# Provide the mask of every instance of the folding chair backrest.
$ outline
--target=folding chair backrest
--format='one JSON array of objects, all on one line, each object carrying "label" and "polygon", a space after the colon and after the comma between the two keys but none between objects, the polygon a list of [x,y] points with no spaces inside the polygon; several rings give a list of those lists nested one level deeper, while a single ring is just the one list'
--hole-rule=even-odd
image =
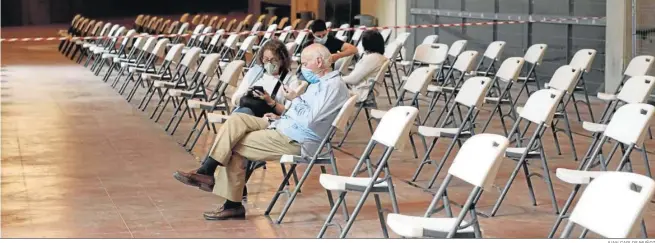
[{"label": "folding chair backrest", "polygon": [[464,105],[470,108],[474,107],[481,108],[486,94],[492,82],[491,78],[487,77],[471,77],[464,82],[459,92],[455,98],[455,101],[460,104]]},{"label": "folding chair backrest", "polygon": [[421,67],[414,70],[410,75],[407,80],[404,84],[402,88],[403,89],[410,92],[415,94],[420,93],[424,90],[427,85],[429,80],[433,77],[436,67],[432,66],[427,67]]},{"label": "folding chair backrest", "polygon": [[524,108],[520,111],[519,116],[536,124],[546,123],[546,125],[550,125],[554,115],[557,107],[563,95],[563,91],[552,89],[542,89],[537,91],[530,95],[524,106]]},{"label": "folding chair backrest", "polygon": [[229,85],[236,88],[238,86],[239,76],[242,72],[243,68],[245,65],[245,61],[241,60],[236,60],[231,62],[224,68],[222,73],[219,79],[220,81]]},{"label": "folding chair backrest", "polygon": [[223,26],[225,23],[227,19],[226,17],[222,17],[224,18],[220,18],[220,20],[216,23],[214,27],[217,29],[225,28]]},{"label": "folding chair backrest", "polygon": [[356,30],[355,30],[351,39],[354,44],[358,44],[364,31],[366,30],[366,26],[362,25],[360,26],[358,26]]},{"label": "folding chair backrest", "polygon": [[176,21],[174,21],[174,22],[170,24],[168,28],[166,29],[165,33],[167,34],[171,34],[176,33],[178,27],[180,27],[180,22]]},{"label": "folding chair backrest", "polygon": [[444,44],[420,44],[416,49],[414,55],[414,60],[422,63],[431,64],[441,64],[447,59],[448,46]]},{"label": "folding chair backrest", "polygon": [[278,28],[282,28],[286,27],[286,23],[287,25],[289,18],[287,17],[285,17],[281,19],[278,23]]},{"label": "folding chair backrest", "polygon": [[263,37],[265,39],[269,39],[274,35],[276,30],[277,30],[277,26],[276,24],[273,24],[269,25]]},{"label": "folding chair backrest", "polygon": [[252,50],[252,46],[253,46],[255,41],[257,38],[257,36],[256,36],[252,35],[254,36],[249,36],[244,40],[239,49],[242,51],[246,52],[250,52]]},{"label": "folding chair backrest", "polygon": [[399,44],[400,46],[404,46],[408,38],[411,34],[411,32],[405,32],[397,35],[396,40],[395,38],[394,42]]},{"label": "folding chair backrest", "polygon": [[297,46],[302,46],[308,34],[308,32],[304,31],[300,32],[299,31],[298,35],[294,41],[295,42]]},{"label": "folding chair backrest", "polygon": [[599,176],[590,182],[582,194],[569,219],[569,221],[579,225],[595,233],[608,238],[630,238],[637,237],[645,209],[649,203],[655,191],[655,181],[649,177],[635,173],[621,172],[607,172]]},{"label": "folding chair backrest", "polygon": [[100,36],[107,36],[109,33],[111,25],[111,23],[105,23],[99,35]]},{"label": "folding chair backrest", "polygon": [[401,43],[393,42],[391,43],[389,43],[385,48],[384,57],[391,60],[395,60],[396,58],[399,54],[402,47],[400,44]]},{"label": "folding chair backrest", "polygon": [[458,40],[454,42],[453,42],[450,47],[448,53],[448,55],[453,57],[457,57],[463,52],[467,45],[467,40]]},{"label": "folding chair backrest", "polygon": [[391,59],[388,59],[383,62],[383,63],[380,67],[380,68],[375,77],[375,83],[372,85],[380,84],[382,83],[385,77],[386,72],[391,62]]},{"label": "folding chair backrest", "polygon": [[465,52],[460,53],[455,62],[452,66],[452,68],[460,72],[465,73],[472,71],[473,67],[473,63],[475,59],[476,59],[478,55],[478,51],[465,51]]},{"label": "folding chair backrest", "polygon": [[117,32],[120,27],[120,25],[116,24],[114,24],[111,28],[109,32],[108,31],[107,36],[114,37],[117,33]]},{"label": "folding chair backrest", "polygon": [[253,14],[248,14],[244,19],[242,22],[246,24],[249,24],[250,23],[253,16]]},{"label": "folding chair backrest", "polygon": [[429,35],[427,36],[423,39],[422,44],[431,44],[437,42],[439,36],[437,35]]},{"label": "folding chair backrest", "polygon": [[314,22],[314,20],[309,20],[305,25],[304,29],[307,30],[309,30],[313,24]]},{"label": "folding chair backrest", "polygon": [[340,58],[336,61],[334,65],[336,70],[338,70],[340,74],[344,75],[348,69],[348,68],[351,64],[352,60],[354,56],[352,55],[349,56]]},{"label": "folding chair backrest", "polygon": [[496,73],[496,77],[503,81],[507,82],[511,82],[516,81],[525,62],[522,57],[511,57],[513,58],[508,58],[502,63],[500,67]]},{"label": "folding chair backrest", "polygon": [[353,95],[346,101],[335,118],[332,124],[335,128],[339,130],[344,131],[348,122],[348,120],[354,112],[356,103],[357,103],[357,96]]},{"label": "folding chair backrest", "polygon": [[180,17],[179,22],[185,23],[187,22],[190,15],[189,13],[185,13]]},{"label": "folding chair backrest", "polygon": [[158,40],[151,53],[155,55],[160,58],[164,58],[165,56],[166,47],[170,42],[170,40],[166,38],[161,38],[163,39]]},{"label": "folding chair backrest", "polygon": [[622,143],[627,144],[631,144],[642,145],[644,138],[647,133],[647,130],[652,121],[653,115],[655,111],[655,107],[649,104],[639,103],[633,103],[631,104],[627,104],[619,107],[610,120],[604,132],[604,135]]},{"label": "folding chair backrest", "polygon": [[192,69],[196,67],[199,56],[201,49],[197,47],[193,47],[188,51],[186,53],[182,60],[181,59],[180,65],[181,65],[190,69]]},{"label": "folding chair backrest", "polygon": [[347,24],[343,24],[338,28],[341,29],[337,31],[335,35],[336,38],[345,42],[346,40],[347,42],[347,31],[343,29],[351,28],[350,27],[350,25],[346,23]]},{"label": "folding chair backrest", "polygon": [[132,43],[132,41],[131,41],[136,34],[137,34],[135,30],[133,29],[132,29],[128,31],[122,40],[121,45],[122,46],[131,47]]},{"label": "folding chair backrest", "polygon": [[547,44],[535,44],[531,46],[530,46],[526,52],[524,56],[525,61],[534,65],[540,65],[542,61],[544,55],[547,48]]},{"label": "folding chair backrest", "polygon": [[587,73],[591,71],[591,66],[595,58],[597,51],[593,49],[583,49],[576,52],[570,62],[569,65],[582,70]]},{"label": "folding chair backrest", "polygon": [[198,42],[201,43],[207,43],[208,37],[209,39],[208,34],[213,31],[213,28],[211,26],[207,26],[203,29],[202,33],[203,34],[198,37]]},{"label": "folding chair backrest", "polygon": [[100,21],[96,23],[96,26],[95,26],[93,31],[92,32],[93,35],[100,36],[102,35],[102,31],[104,23],[103,21]]},{"label": "folding chair backrest", "polygon": [[297,46],[295,42],[285,43],[286,48],[290,55],[291,56],[293,55],[295,50]]},{"label": "folding chair backrest", "polygon": [[227,30],[225,31],[232,31],[233,28],[235,23],[236,23],[237,20],[236,19],[232,19],[232,21],[231,19],[229,23],[228,21],[228,24],[225,29]]},{"label": "folding chair backrest", "polygon": [[[269,26],[276,23],[276,22],[278,18],[278,16],[272,16],[269,20],[267,24]],[[276,27],[277,29],[277,24]]]},{"label": "folding chair backrest", "polygon": [[210,46],[214,46],[214,47],[218,45],[220,40],[221,40],[223,35],[224,35],[225,31],[224,29],[219,29],[212,37],[209,43]]},{"label": "folding chair backrest", "polygon": [[208,25],[213,27],[216,28],[216,25],[218,21],[219,17],[220,16],[215,16],[213,17],[209,20]]},{"label": "folding chair backrest", "polygon": [[182,51],[184,48],[184,44],[179,43],[181,44],[176,44],[172,46],[169,50],[166,55],[165,60],[170,61],[176,63],[180,63],[180,59],[182,58]]},{"label": "folding chair backrest", "polygon": [[414,126],[414,122],[418,113],[418,109],[411,106],[396,106],[387,111],[380,121],[371,139],[388,147],[392,147],[401,150],[403,149],[409,136],[408,136],[410,129]]},{"label": "folding chair backrest", "polygon": [[332,27],[332,22],[331,21],[327,21],[326,23],[325,21],[326,28],[329,29]]},{"label": "folding chair backrest", "polygon": [[500,55],[502,52],[504,48],[506,43],[503,41],[496,41],[491,43],[490,43],[483,55],[485,57],[490,58],[488,59],[498,60],[500,59]]},{"label": "folding chair backrest", "polygon": [[223,47],[231,49],[235,49],[239,35],[237,34],[231,34],[226,40]]},{"label": "folding chair backrest", "polygon": [[177,32],[178,35],[185,34],[189,26],[189,23],[185,22],[180,26],[180,27],[178,31]]},{"label": "folding chair backrest", "polygon": [[548,84],[549,87],[554,89],[568,92],[569,94],[573,94],[574,88],[575,90],[576,83],[580,74],[581,70],[572,66],[565,65],[558,68],[553,75],[550,80]]},{"label": "folding chair backrest", "polygon": [[213,54],[208,54],[202,61],[202,62],[198,68],[198,72],[203,74],[208,78],[212,78],[214,75],[218,65],[218,61],[220,58],[220,54],[216,53],[211,53]]},{"label": "folding chair backrest", "polygon": [[385,43],[387,43],[387,42],[389,39],[392,33],[393,29],[389,28],[385,29],[384,29],[380,31],[380,33],[382,36]]},{"label": "folding chair backrest", "polygon": [[283,28],[283,32],[278,36],[278,40],[279,40],[284,43],[286,43],[287,40],[289,35],[291,34],[291,26],[287,26]]},{"label": "folding chair backrest", "polygon": [[196,26],[193,32],[192,38],[195,34],[196,35],[202,32],[204,28],[204,25],[200,24]]},{"label": "folding chair backrest", "polygon": [[150,36],[152,37],[148,37],[145,42],[141,49],[146,52],[151,53],[152,53],[153,50],[157,42],[157,39],[158,38]]},{"label": "folding chair backrest", "polygon": [[234,32],[239,32],[243,31],[243,29],[245,25],[245,23],[244,22],[240,22],[236,27],[234,30]]},{"label": "folding chair backrest", "polygon": [[293,30],[296,30],[297,29],[299,24],[301,20],[301,19],[298,18],[292,22],[291,26]]},{"label": "folding chair backrest", "polygon": [[508,139],[501,135],[484,133],[475,135],[466,140],[458,152],[447,173],[460,179],[477,187],[483,188],[483,190],[491,190],[498,171],[509,143]]},{"label": "folding chair backrest", "polygon": [[637,56],[632,59],[626,68],[624,75],[632,77],[637,76],[647,75],[651,68],[653,64],[653,60],[655,58],[652,56],[647,55],[643,55],[641,56]]},{"label": "folding chair backrest", "polygon": [[166,33],[167,30],[168,32],[169,27],[171,24],[171,20],[169,19],[165,21],[159,26],[159,27],[157,32],[160,33]]},{"label": "folding chair backrest", "polygon": [[626,81],[623,87],[617,96],[618,99],[627,103],[646,103],[649,98],[654,86],[655,82],[655,77],[651,76],[633,76]]},{"label": "folding chair backrest", "polygon": [[256,34],[253,32],[256,32],[260,30],[263,24],[260,22],[256,22],[253,26],[251,30],[251,34]]},{"label": "folding chair backrest", "polygon": [[196,15],[192,18],[191,23],[192,25],[196,25],[200,24],[201,15],[198,14]]}]

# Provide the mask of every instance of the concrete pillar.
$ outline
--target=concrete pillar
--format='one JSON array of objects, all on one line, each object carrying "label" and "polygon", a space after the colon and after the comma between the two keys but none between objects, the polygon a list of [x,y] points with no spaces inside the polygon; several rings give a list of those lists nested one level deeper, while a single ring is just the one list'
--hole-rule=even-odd
[{"label": "concrete pillar", "polygon": [[631,5],[631,1],[619,0],[606,0],[606,6],[607,16],[605,51],[605,92],[612,92],[616,90],[622,79],[624,69],[630,61],[632,52],[632,44],[631,29],[632,21],[631,16],[632,10]]}]

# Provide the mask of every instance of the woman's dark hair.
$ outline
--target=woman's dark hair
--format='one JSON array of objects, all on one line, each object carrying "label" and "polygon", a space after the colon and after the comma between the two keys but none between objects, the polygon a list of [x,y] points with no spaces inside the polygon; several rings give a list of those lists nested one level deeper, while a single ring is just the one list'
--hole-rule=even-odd
[{"label": "woman's dark hair", "polygon": [[257,59],[258,64],[263,65],[263,60],[264,52],[267,50],[271,51],[279,60],[278,66],[279,64],[279,72],[281,75],[287,72],[290,68],[291,62],[291,58],[289,52],[286,47],[284,43],[276,39],[271,39],[266,42],[262,47]]},{"label": "woman's dark hair", "polygon": [[384,55],[385,49],[385,45],[384,40],[381,34],[376,30],[368,30],[363,33],[361,38],[362,44],[363,47],[365,51],[373,53],[378,53],[382,55]]}]

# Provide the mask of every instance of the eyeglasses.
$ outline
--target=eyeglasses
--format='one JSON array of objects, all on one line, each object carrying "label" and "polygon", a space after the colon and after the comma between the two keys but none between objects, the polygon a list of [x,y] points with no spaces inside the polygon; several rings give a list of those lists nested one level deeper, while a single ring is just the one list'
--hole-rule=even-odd
[{"label": "eyeglasses", "polygon": [[269,62],[278,63],[279,61],[279,59],[275,57],[272,58],[262,57],[262,62],[265,63],[271,63]]}]

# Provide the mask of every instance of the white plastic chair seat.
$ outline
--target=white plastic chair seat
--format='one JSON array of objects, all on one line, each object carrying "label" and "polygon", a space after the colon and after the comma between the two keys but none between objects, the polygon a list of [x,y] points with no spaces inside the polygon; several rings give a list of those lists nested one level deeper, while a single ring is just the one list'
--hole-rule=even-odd
[{"label": "white plastic chair seat", "polygon": [[93,45],[93,44],[81,41],[83,43],[81,43],[83,48],[89,48],[95,45]]},{"label": "white plastic chair seat", "polygon": [[148,71],[145,67],[137,67],[133,66],[128,68],[129,72],[153,72],[152,70]]},{"label": "white plastic chair seat", "polygon": [[292,59],[292,61],[297,62],[301,61],[300,60],[300,57],[298,56],[293,56]]},{"label": "white plastic chair seat", "polygon": [[[440,128],[424,126],[419,126],[418,129],[418,134],[419,134],[425,137],[443,137],[452,138],[458,133],[459,129],[460,128]],[[468,131],[463,131],[460,137],[464,137],[469,136],[472,134]]]},{"label": "white plastic chair seat", "polygon": [[[508,147],[506,150],[505,155],[506,157],[520,159],[520,158],[526,150],[528,148],[522,147]],[[535,158],[540,158],[540,154],[539,151],[530,151],[526,157],[526,159]]]},{"label": "white plastic chair seat", "polygon": [[511,101],[507,98],[503,98],[505,99],[500,100],[500,97],[484,97],[485,103],[496,103],[500,101],[503,103],[508,103]]},{"label": "white plastic chair seat", "polygon": [[[429,218],[413,216],[409,216],[391,213],[387,217],[387,224],[393,232],[403,237],[419,238],[420,237],[441,237],[445,238],[455,225],[457,220],[456,218]],[[455,238],[474,238],[475,236],[473,227],[471,226],[458,230],[454,237]],[[469,223],[463,220],[459,226],[467,225]]]},{"label": "white plastic chair seat", "polygon": [[109,52],[109,50],[106,50],[101,47],[96,47],[92,49],[90,47],[90,50],[92,50],[94,54],[99,54]]},{"label": "white plastic chair seat", "polygon": [[443,88],[442,86],[432,85],[428,85],[427,87],[427,91],[430,92],[443,92]]},{"label": "white plastic chair seat", "polygon": [[121,62],[120,65],[122,67],[132,67],[143,66],[143,64],[139,64],[126,62]]},{"label": "white plastic chair seat", "polygon": [[403,81],[407,81],[408,80],[408,76],[402,76],[401,79]]},{"label": "white plastic chair seat", "polygon": [[612,101],[617,99],[617,95],[611,94],[600,92],[597,95],[598,98],[605,101]]},{"label": "white plastic chair seat", "polygon": [[108,59],[111,58],[113,60],[118,57],[118,54],[114,53],[103,53],[101,57],[104,59]]},{"label": "white plastic chair seat", "polygon": [[589,184],[591,180],[603,174],[609,172],[603,171],[588,171],[574,170],[563,168],[556,168],[556,174],[557,178],[567,183],[572,184]]},{"label": "white plastic chair seat", "polygon": [[190,91],[178,89],[171,89],[169,90],[168,91],[169,95],[172,96],[177,97],[181,97],[183,95],[187,96],[191,96],[193,95],[193,91]]},{"label": "white plastic chair seat", "polygon": [[217,113],[208,113],[207,116],[208,123],[224,123],[229,117],[229,115],[225,115]]},{"label": "white plastic chair seat", "polygon": [[[357,177],[339,176],[328,174],[321,174],[319,180],[320,184],[326,189],[332,191],[364,191],[365,189],[371,181],[371,178],[363,177]],[[388,183],[385,181],[375,185],[371,191],[373,193],[384,192],[388,192]]]},{"label": "white plastic chair seat", "polygon": [[[295,155],[283,155],[280,159],[280,163],[287,164],[305,164],[309,163],[311,158],[306,159],[301,156]],[[330,164],[330,158],[328,157],[319,157],[315,162],[315,164]]]},{"label": "white plastic chair seat", "polygon": [[142,79],[147,80],[161,80],[163,79],[163,75],[161,74],[143,73],[141,75]]},{"label": "white plastic chair seat", "polygon": [[584,121],[583,122],[582,126],[584,130],[595,133],[600,133],[605,131],[608,125],[596,123]]},{"label": "white plastic chair seat", "polygon": [[371,112],[370,113],[371,117],[378,120],[382,119],[382,117],[388,112],[381,110],[373,109],[369,111]]},{"label": "white plastic chair seat", "polygon": [[220,61],[219,64],[220,67],[223,68],[227,66],[230,62]]},{"label": "white plastic chair seat", "polygon": [[406,66],[410,66],[412,65],[412,61],[406,60],[407,61],[402,61],[398,62],[401,64],[399,65]]},{"label": "white plastic chair seat", "polygon": [[168,87],[166,88],[171,88],[175,87],[176,83],[177,82],[161,81],[156,81],[153,83],[153,87],[157,88]]}]

